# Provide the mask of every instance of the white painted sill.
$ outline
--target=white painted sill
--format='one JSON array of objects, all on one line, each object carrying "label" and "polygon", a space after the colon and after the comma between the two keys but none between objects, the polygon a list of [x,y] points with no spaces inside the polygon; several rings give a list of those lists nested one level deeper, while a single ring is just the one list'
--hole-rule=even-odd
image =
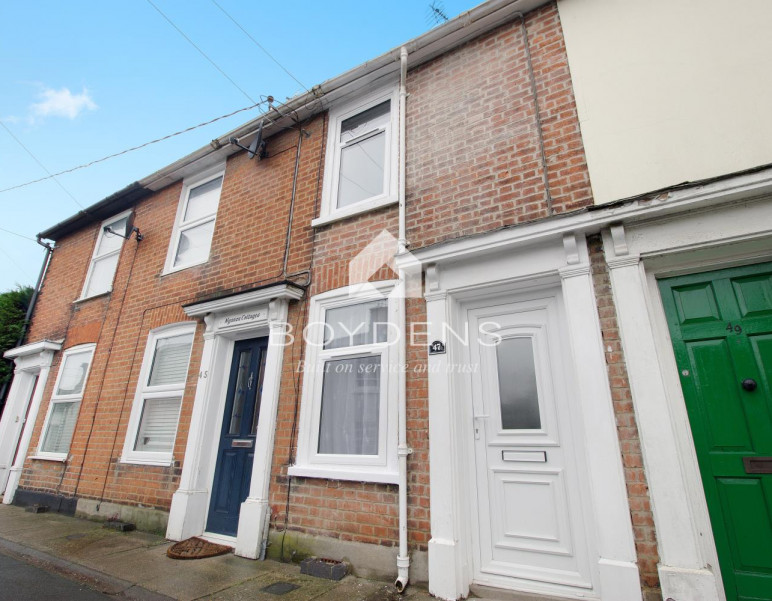
[{"label": "white painted sill", "polygon": [[312,220],[311,227],[320,227],[328,224],[355,216],[397,203],[399,198],[392,196],[388,196],[370,201],[364,201],[349,206],[343,209],[337,209],[329,214]]},{"label": "white painted sill", "polygon": [[58,455],[40,454],[40,453],[29,457],[29,459],[36,460],[51,461],[63,463],[67,461],[68,455]]},{"label": "white painted sill", "polygon": [[109,290],[100,293],[85,297],[81,297],[75,300],[74,300],[72,304],[77,304],[102,297],[112,295],[112,286]]},{"label": "white painted sill", "polygon": [[143,466],[169,467],[173,465],[173,458],[166,459],[150,458],[136,457],[130,456],[128,457],[121,457],[120,464]]},{"label": "white painted sill", "polygon": [[398,472],[374,471],[366,471],[362,469],[355,470],[335,468],[320,468],[296,465],[288,467],[288,475],[294,476],[335,480],[341,480],[363,482],[398,484],[399,476]]}]

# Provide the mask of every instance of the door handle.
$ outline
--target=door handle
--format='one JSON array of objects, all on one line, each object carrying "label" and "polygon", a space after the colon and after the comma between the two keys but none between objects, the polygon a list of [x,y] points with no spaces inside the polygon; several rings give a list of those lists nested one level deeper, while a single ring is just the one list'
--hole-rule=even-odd
[{"label": "door handle", "polygon": [[753,379],[748,378],[750,379],[747,379],[743,380],[741,384],[744,390],[749,391],[754,391],[757,387],[757,382]]}]

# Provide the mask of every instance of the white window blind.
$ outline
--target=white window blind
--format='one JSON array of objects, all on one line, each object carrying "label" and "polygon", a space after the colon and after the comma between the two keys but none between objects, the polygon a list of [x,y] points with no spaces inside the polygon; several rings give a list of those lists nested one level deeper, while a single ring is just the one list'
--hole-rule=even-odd
[{"label": "white window blind", "polygon": [[173,384],[184,384],[186,378],[188,365],[193,339],[193,334],[186,334],[157,340],[153,362],[147,386],[155,386]]},{"label": "white window blind", "polygon": [[177,427],[181,398],[176,396],[171,398],[149,398],[145,400],[135,445],[135,451],[163,452],[170,452],[173,448]]},{"label": "white window blind", "polygon": [[47,453],[64,454],[68,453],[70,444],[78,416],[79,402],[75,401],[71,402],[61,402],[53,404],[50,414],[47,430],[40,450]]}]

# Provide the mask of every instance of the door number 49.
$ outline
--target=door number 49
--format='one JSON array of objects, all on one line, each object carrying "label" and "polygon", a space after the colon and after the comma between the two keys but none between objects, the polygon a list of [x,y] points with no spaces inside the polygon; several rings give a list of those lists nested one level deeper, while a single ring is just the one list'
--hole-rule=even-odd
[{"label": "door number 49", "polygon": [[742,327],[739,325],[733,325],[732,323],[728,323],[727,327],[725,328],[729,333],[733,332],[739,335],[742,331]]}]

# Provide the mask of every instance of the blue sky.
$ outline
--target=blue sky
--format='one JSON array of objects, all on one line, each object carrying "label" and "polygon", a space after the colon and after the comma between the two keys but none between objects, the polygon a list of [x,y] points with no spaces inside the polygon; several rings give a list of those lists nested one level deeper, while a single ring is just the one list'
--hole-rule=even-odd
[{"label": "blue sky", "polygon": [[[270,94],[280,101],[301,92],[303,88],[269,58],[224,14],[217,4],[308,88],[378,55],[432,28],[428,0],[297,2],[291,4],[229,0],[121,0],[105,2],[68,1],[5,2],[0,12],[0,123],[0,184],[0,190],[13,186],[53,174],[234,111]],[[178,159],[257,115],[256,109],[71,174],[0,194],[0,292],[19,284],[34,284],[43,258],[42,250],[32,239],[39,232],[129,184]],[[478,4],[481,0],[445,0],[434,2],[451,18]],[[158,8],[236,83],[229,83],[154,7]]]}]

